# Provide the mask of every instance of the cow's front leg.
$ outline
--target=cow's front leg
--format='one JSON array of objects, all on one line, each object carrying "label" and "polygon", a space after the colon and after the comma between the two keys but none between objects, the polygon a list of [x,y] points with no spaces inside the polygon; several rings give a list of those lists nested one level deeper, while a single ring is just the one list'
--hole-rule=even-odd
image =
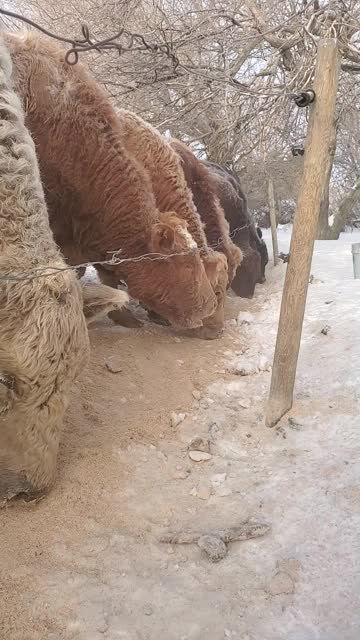
[{"label": "cow's front leg", "polygon": [[[125,307],[120,310],[115,310],[108,313],[108,316],[115,324],[129,328],[138,328],[143,326],[143,322],[136,317],[128,307]],[[117,274],[100,266],[96,266],[97,272],[102,283],[113,288],[118,289],[119,279]]]}]

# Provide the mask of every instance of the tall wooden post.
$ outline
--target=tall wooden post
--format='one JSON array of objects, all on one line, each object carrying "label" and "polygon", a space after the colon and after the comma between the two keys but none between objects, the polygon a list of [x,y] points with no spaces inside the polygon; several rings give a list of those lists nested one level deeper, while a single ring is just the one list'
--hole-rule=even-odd
[{"label": "tall wooden post", "polygon": [[275,193],[273,180],[269,176],[268,183],[268,198],[269,204],[270,220],[272,239],[273,254],[274,266],[278,265],[278,257],[279,253],[278,248],[277,229],[276,208]]},{"label": "tall wooden post", "polygon": [[310,107],[310,116],[306,140],[303,173],[299,192],[290,248],[290,259],[287,269],[283,292],[273,366],[270,393],[266,416],[266,424],[270,427],[275,425],[287,411],[291,409],[293,401],[293,394],[306,300],[315,238],[317,229],[321,199],[324,192],[328,163],[330,162],[330,145],[332,137],[332,130],[335,126],[335,110],[339,68],[337,43],[335,39],[324,39],[319,42],[314,82],[315,100]]}]

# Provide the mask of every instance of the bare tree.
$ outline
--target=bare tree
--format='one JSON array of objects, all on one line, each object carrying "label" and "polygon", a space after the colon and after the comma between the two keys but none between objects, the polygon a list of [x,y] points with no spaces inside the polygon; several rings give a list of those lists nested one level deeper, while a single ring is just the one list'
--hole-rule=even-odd
[{"label": "bare tree", "polygon": [[[251,173],[265,176],[276,161],[283,170],[274,174],[279,199],[288,202],[296,196],[295,165],[301,173],[301,162],[293,163],[293,150],[302,148],[307,124],[307,109],[298,109],[292,98],[293,94],[311,85],[319,37],[329,36],[337,38],[342,59],[335,133],[329,153],[327,184],[321,208],[319,237],[333,237],[343,227],[360,199],[356,186],[359,175],[358,153],[360,132],[357,122],[360,94],[360,3],[356,0],[246,0],[115,0],[106,3],[94,0],[20,0],[17,5],[27,15],[58,33],[79,33],[79,25],[85,21],[94,39],[100,40],[124,29],[119,37],[120,50],[109,50],[102,54],[91,51],[86,60],[95,78],[106,87],[115,105],[130,108],[159,128],[164,133],[168,132],[191,144],[199,155],[230,166],[243,174],[246,184]],[[267,186],[257,177],[258,198],[267,191]],[[350,206],[342,206],[344,199]]]}]

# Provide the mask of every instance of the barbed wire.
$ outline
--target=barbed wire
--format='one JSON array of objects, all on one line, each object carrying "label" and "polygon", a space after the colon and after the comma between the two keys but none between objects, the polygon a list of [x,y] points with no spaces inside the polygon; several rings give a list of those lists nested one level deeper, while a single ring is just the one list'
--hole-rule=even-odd
[{"label": "barbed wire", "polygon": [[[122,250],[112,251],[107,252],[113,254],[110,259],[101,261],[91,261],[82,263],[75,265],[67,265],[63,267],[41,267],[35,268],[28,272],[22,273],[12,273],[0,274],[0,281],[13,281],[17,282],[30,281],[41,278],[45,278],[54,276],[61,272],[74,271],[91,267],[102,266],[116,266],[129,263],[136,263],[148,260],[153,261],[167,260],[182,256],[194,255],[197,251],[201,251],[200,247],[189,249],[189,251],[165,255],[158,253],[151,253],[143,254],[139,256],[131,258],[120,258],[118,257]],[[220,237],[216,243],[206,246],[205,249],[215,250],[225,241],[229,238],[232,240],[239,231],[250,228],[252,222],[235,229],[229,234],[228,238]]]},{"label": "barbed wire", "polygon": [[[180,64],[179,60],[172,50],[169,44],[165,43],[149,43],[142,34],[131,32],[124,28],[108,38],[98,41],[91,38],[88,26],[85,24],[81,25],[82,39],[74,38],[67,38],[54,33],[43,27],[33,20],[15,12],[6,9],[0,8],[0,14],[22,22],[38,30],[49,37],[65,44],[70,44],[71,48],[67,52],[65,56],[65,61],[70,65],[76,65],[79,59],[79,53],[93,51],[102,52],[100,51],[117,50],[120,56],[124,52],[132,50],[135,51],[147,50],[156,53],[161,53],[171,59],[175,70]],[[124,36],[129,39],[126,44],[117,42],[117,40]]]}]

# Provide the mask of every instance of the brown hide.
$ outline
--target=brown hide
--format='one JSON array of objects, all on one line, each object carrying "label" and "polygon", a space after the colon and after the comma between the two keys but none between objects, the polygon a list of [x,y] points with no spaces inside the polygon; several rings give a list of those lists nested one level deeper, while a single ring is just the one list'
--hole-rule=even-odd
[{"label": "brown hide", "polygon": [[217,183],[216,179],[203,163],[199,161],[189,147],[177,140],[173,139],[171,145],[181,159],[182,167],[187,184],[192,193],[194,203],[202,221],[205,226],[205,231],[208,244],[215,249],[222,252],[227,257],[228,271],[228,286],[230,286],[237,269],[240,265],[242,260],[242,254],[240,249],[234,245],[229,236],[229,225],[226,219],[217,194]]},{"label": "brown hide", "polygon": [[[223,327],[224,307],[227,280],[227,265],[218,251],[209,251],[208,247],[209,235],[205,234],[202,221],[193,200],[193,195],[185,178],[181,160],[179,156],[165,137],[138,116],[121,108],[117,113],[122,136],[122,141],[128,152],[136,158],[146,170],[150,178],[157,208],[164,213],[165,221],[165,212],[174,211],[176,215],[187,223],[187,228],[196,244],[200,248],[207,275],[217,296],[217,308],[214,315],[202,322],[209,328],[203,332],[208,337],[219,335]],[[214,215],[223,220],[223,226],[219,221],[217,240],[223,231],[226,237],[227,226],[224,217],[216,211]],[[228,253],[235,260],[240,260],[239,251],[234,245],[232,255],[230,246]]]},{"label": "brown hide", "polygon": [[173,214],[161,215],[156,204],[149,175],[142,164],[125,148],[119,120],[106,95],[90,77],[81,65],[69,66],[64,59],[64,51],[55,44],[33,34],[18,35],[6,34],[6,40],[12,55],[16,88],[22,97],[26,108],[26,122],[35,140],[54,236],[68,261],[73,264],[88,261],[101,261],[109,259],[112,252],[121,250],[121,258],[125,259],[156,252],[160,254],[156,260],[149,258],[110,267],[118,279],[126,279],[130,294],[177,326],[186,327],[201,326],[203,318],[211,316],[218,304],[198,250],[189,248],[189,235],[184,234],[184,221]]}]

